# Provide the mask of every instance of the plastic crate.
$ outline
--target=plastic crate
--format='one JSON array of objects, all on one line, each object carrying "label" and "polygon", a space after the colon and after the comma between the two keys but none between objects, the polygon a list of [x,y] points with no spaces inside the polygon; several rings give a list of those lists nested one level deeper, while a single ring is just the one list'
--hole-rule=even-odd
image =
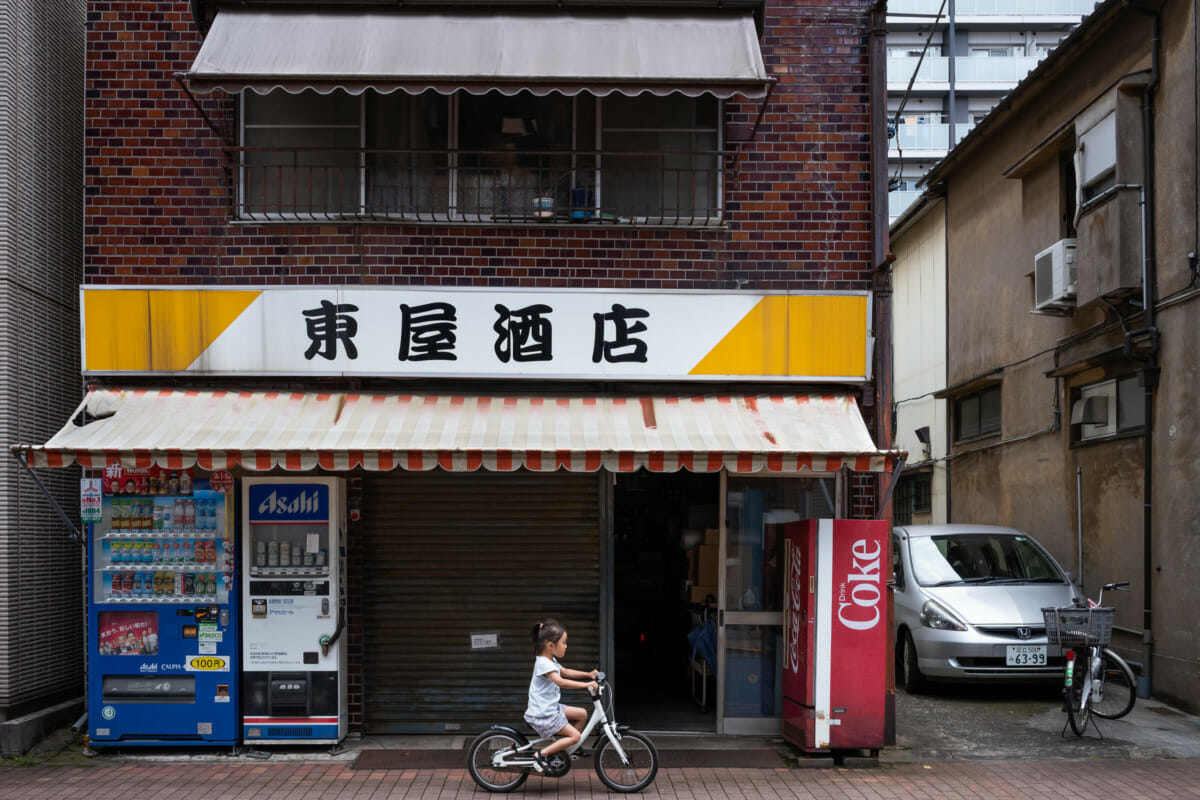
[{"label": "plastic crate", "polygon": [[1071,647],[1104,646],[1110,642],[1115,614],[1115,608],[1109,607],[1079,608],[1068,607],[1064,608],[1042,608],[1045,623],[1048,643]]}]

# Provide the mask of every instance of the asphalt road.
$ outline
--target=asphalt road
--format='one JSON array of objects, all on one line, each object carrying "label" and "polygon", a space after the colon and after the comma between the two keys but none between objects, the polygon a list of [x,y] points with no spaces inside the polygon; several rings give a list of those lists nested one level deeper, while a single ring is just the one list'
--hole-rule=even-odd
[{"label": "asphalt road", "polygon": [[925,693],[914,696],[897,689],[897,744],[881,752],[881,762],[929,762],[959,760],[1061,759],[1200,758],[1200,718],[1182,713],[1158,701],[1139,699],[1128,716],[1114,721],[1096,719],[1096,727],[1088,727],[1086,737],[1076,737],[1066,725],[1066,715],[1062,710],[1059,688],[1015,685],[981,686],[935,686]]}]

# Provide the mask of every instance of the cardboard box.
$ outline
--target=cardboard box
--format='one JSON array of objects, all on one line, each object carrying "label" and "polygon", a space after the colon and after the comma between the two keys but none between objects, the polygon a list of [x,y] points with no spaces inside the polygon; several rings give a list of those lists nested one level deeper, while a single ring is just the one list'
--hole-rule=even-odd
[{"label": "cardboard box", "polygon": [[704,603],[707,597],[711,595],[715,606],[718,589],[715,585],[710,586],[700,585],[690,587],[690,602],[700,604]]},{"label": "cardboard box", "polygon": [[719,550],[717,545],[702,544],[697,546],[698,564],[696,583],[700,585],[715,586],[719,584],[719,566],[718,562]]}]

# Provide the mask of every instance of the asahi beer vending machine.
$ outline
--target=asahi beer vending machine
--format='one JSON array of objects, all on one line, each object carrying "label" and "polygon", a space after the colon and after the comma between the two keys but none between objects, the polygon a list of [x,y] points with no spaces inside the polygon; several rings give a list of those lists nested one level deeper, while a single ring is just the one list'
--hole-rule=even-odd
[{"label": "asahi beer vending machine", "polygon": [[342,635],[345,625],[344,562],[345,496],[342,478],[248,478],[243,480],[243,568],[242,735],[246,744],[337,744],[347,733],[346,647]]},{"label": "asahi beer vending machine", "polygon": [[884,521],[821,519],[786,524],[785,644],[783,723],[784,739],[809,752],[822,752],[837,749],[879,749],[885,744],[888,639],[887,580],[890,575],[888,522]]},{"label": "asahi beer vending machine", "polygon": [[[88,682],[89,738],[91,746],[234,745],[239,741],[236,666],[238,590],[235,581],[235,542],[231,493],[211,490],[209,480],[194,480],[190,469],[127,468],[116,462],[104,469],[101,521],[90,526],[88,545]],[[232,480],[214,483],[232,492]]]}]

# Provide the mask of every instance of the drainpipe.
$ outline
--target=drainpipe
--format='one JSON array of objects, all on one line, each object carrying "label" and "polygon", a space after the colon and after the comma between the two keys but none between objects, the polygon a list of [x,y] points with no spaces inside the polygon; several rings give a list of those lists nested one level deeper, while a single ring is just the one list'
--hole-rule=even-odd
[{"label": "drainpipe", "polygon": [[1152,604],[1153,551],[1152,547],[1153,399],[1161,369],[1158,360],[1160,334],[1156,326],[1156,270],[1155,161],[1154,94],[1160,82],[1160,35],[1161,15],[1156,11],[1141,8],[1126,0],[1125,6],[1151,17],[1151,79],[1144,89],[1142,98],[1144,194],[1142,209],[1142,224],[1144,235],[1142,274],[1144,328],[1126,333],[1125,352],[1140,358],[1144,364],[1140,375],[1144,391],[1143,583],[1144,607],[1142,669],[1137,688],[1138,696],[1145,698],[1151,696],[1153,663]]},{"label": "drainpipe", "polygon": [[[888,239],[887,142],[886,3],[877,2],[869,8],[868,19],[869,88],[871,193],[872,197],[872,267],[874,350],[875,359],[873,397],[875,408],[875,434],[878,447],[882,450],[891,450],[894,439],[894,418],[892,398],[892,343],[891,328],[892,282],[891,265],[894,260]],[[889,507],[891,492],[881,481],[876,484],[876,518],[891,519]]]}]

